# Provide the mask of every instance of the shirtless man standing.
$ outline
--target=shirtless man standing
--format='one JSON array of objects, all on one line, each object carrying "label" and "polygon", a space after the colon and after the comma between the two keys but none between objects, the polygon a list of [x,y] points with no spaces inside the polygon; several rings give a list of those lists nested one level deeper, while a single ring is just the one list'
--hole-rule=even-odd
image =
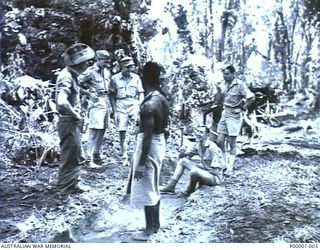
[{"label": "shirtless man standing", "polygon": [[160,68],[158,64],[153,62],[147,62],[143,69],[143,80],[146,96],[140,107],[139,124],[139,132],[137,138],[137,144],[133,160],[131,192],[131,204],[138,206],[143,206],[144,208],[146,223],[145,231],[136,233],[133,237],[134,240],[147,241],[152,234],[157,233],[160,227],[159,214],[160,204],[159,177],[165,153],[166,147],[165,130],[168,124],[169,110],[169,106],[167,101],[160,89],[160,83],[159,79],[160,73]]}]

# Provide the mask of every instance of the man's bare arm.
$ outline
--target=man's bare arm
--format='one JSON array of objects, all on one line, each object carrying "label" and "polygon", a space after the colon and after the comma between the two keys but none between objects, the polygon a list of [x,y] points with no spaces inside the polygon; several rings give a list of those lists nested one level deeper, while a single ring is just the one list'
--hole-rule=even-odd
[{"label": "man's bare arm", "polygon": [[81,120],[81,117],[79,113],[75,111],[71,105],[68,100],[68,95],[64,92],[60,92],[58,93],[57,102],[58,106],[62,107],[67,111],[76,119]]},{"label": "man's bare arm", "polygon": [[142,153],[140,158],[139,165],[144,165],[145,163],[150,150],[151,144],[152,135],[154,127],[154,103],[150,101],[149,103],[145,103],[141,111],[140,112],[140,130],[143,134]]},{"label": "man's bare arm", "polygon": [[253,103],[255,100],[255,98],[253,97],[247,100],[246,101],[244,105],[243,106],[244,111],[245,110],[249,108]]}]

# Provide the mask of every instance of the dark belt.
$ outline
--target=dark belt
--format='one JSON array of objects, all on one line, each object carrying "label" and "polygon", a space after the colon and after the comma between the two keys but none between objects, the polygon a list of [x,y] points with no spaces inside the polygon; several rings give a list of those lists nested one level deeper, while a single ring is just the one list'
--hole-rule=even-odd
[{"label": "dark belt", "polygon": [[97,90],[97,94],[100,95],[108,95],[109,94],[108,91],[104,90]]},{"label": "dark belt", "polygon": [[242,108],[238,105],[234,106],[224,105],[224,108],[239,109],[240,109]]},{"label": "dark belt", "polygon": [[120,99],[126,99],[130,98],[135,99],[135,97],[128,96],[120,98],[116,97],[116,99],[122,100]]},{"label": "dark belt", "polygon": [[224,103],[224,107],[233,108],[240,108],[241,110],[241,106],[243,102],[242,100],[240,101],[236,104],[232,105],[230,105],[226,103]]},{"label": "dark belt", "polygon": [[58,114],[59,118],[66,120],[71,120],[77,122],[81,122],[81,120],[79,120],[74,117],[70,115],[59,114],[59,116]]}]

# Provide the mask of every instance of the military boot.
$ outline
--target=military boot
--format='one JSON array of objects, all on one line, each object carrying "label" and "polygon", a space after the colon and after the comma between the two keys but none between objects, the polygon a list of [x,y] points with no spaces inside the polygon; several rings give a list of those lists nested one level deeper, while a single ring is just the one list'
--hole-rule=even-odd
[{"label": "military boot", "polygon": [[102,165],[102,160],[99,153],[93,153],[93,155],[92,159],[93,163],[98,165]]},{"label": "military boot", "polygon": [[163,193],[175,193],[175,188],[178,181],[179,180],[171,179],[169,183],[167,185],[160,189],[160,192]]},{"label": "military boot", "polygon": [[199,179],[199,178],[200,177],[191,175],[190,178],[190,180],[186,190],[178,194],[178,197],[189,197],[194,191],[195,193],[195,191],[197,184],[200,184]]}]

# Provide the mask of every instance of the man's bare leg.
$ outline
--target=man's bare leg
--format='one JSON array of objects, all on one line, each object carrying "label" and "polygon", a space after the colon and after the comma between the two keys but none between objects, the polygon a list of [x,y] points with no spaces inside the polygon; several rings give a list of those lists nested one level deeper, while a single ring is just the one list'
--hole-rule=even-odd
[{"label": "man's bare leg", "polygon": [[119,131],[120,140],[120,144],[121,150],[122,155],[124,155],[125,152],[126,154],[125,139],[126,135],[126,131]]},{"label": "man's bare leg", "polygon": [[190,170],[197,165],[196,164],[196,163],[186,158],[182,158],[178,160],[178,162],[176,168],[172,177],[168,184],[163,188],[159,191],[164,192],[174,193],[176,185],[186,169]]},{"label": "man's bare leg", "polygon": [[96,141],[98,134],[98,130],[96,129],[89,129],[89,135],[87,145],[87,154],[90,158],[90,161],[94,160],[92,158],[93,150],[95,146]]},{"label": "man's bare leg", "polygon": [[224,163],[225,166],[223,167],[227,168],[228,162],[227,156],[226,141],[226,135],[222,134],[219,134],[217,140],[217,144],[221,150],[222,151],[222,155]]},{"label": "man's bare leg", "polygon": [[237,137],[235,136],[229,136],[228,139],[230,147],[230,153],[228,159],[227,170],[229,174],[233,171],[235,158],[236,156],[236,141]]},{"label": "man's bare leg", "polygon": [[[204,170],[197,167],[193,167],[190,171],[190,180],[187,188],[186,191],[182,192],[181,196],[188,196],[195,191],[198,184],[201,184],[209,186],[213,186],[220,185],[222,182],[222,169],[216,173],[218,175],[214,175]],[[220,172],[221,170],[221,173],[217,173]]]}]

